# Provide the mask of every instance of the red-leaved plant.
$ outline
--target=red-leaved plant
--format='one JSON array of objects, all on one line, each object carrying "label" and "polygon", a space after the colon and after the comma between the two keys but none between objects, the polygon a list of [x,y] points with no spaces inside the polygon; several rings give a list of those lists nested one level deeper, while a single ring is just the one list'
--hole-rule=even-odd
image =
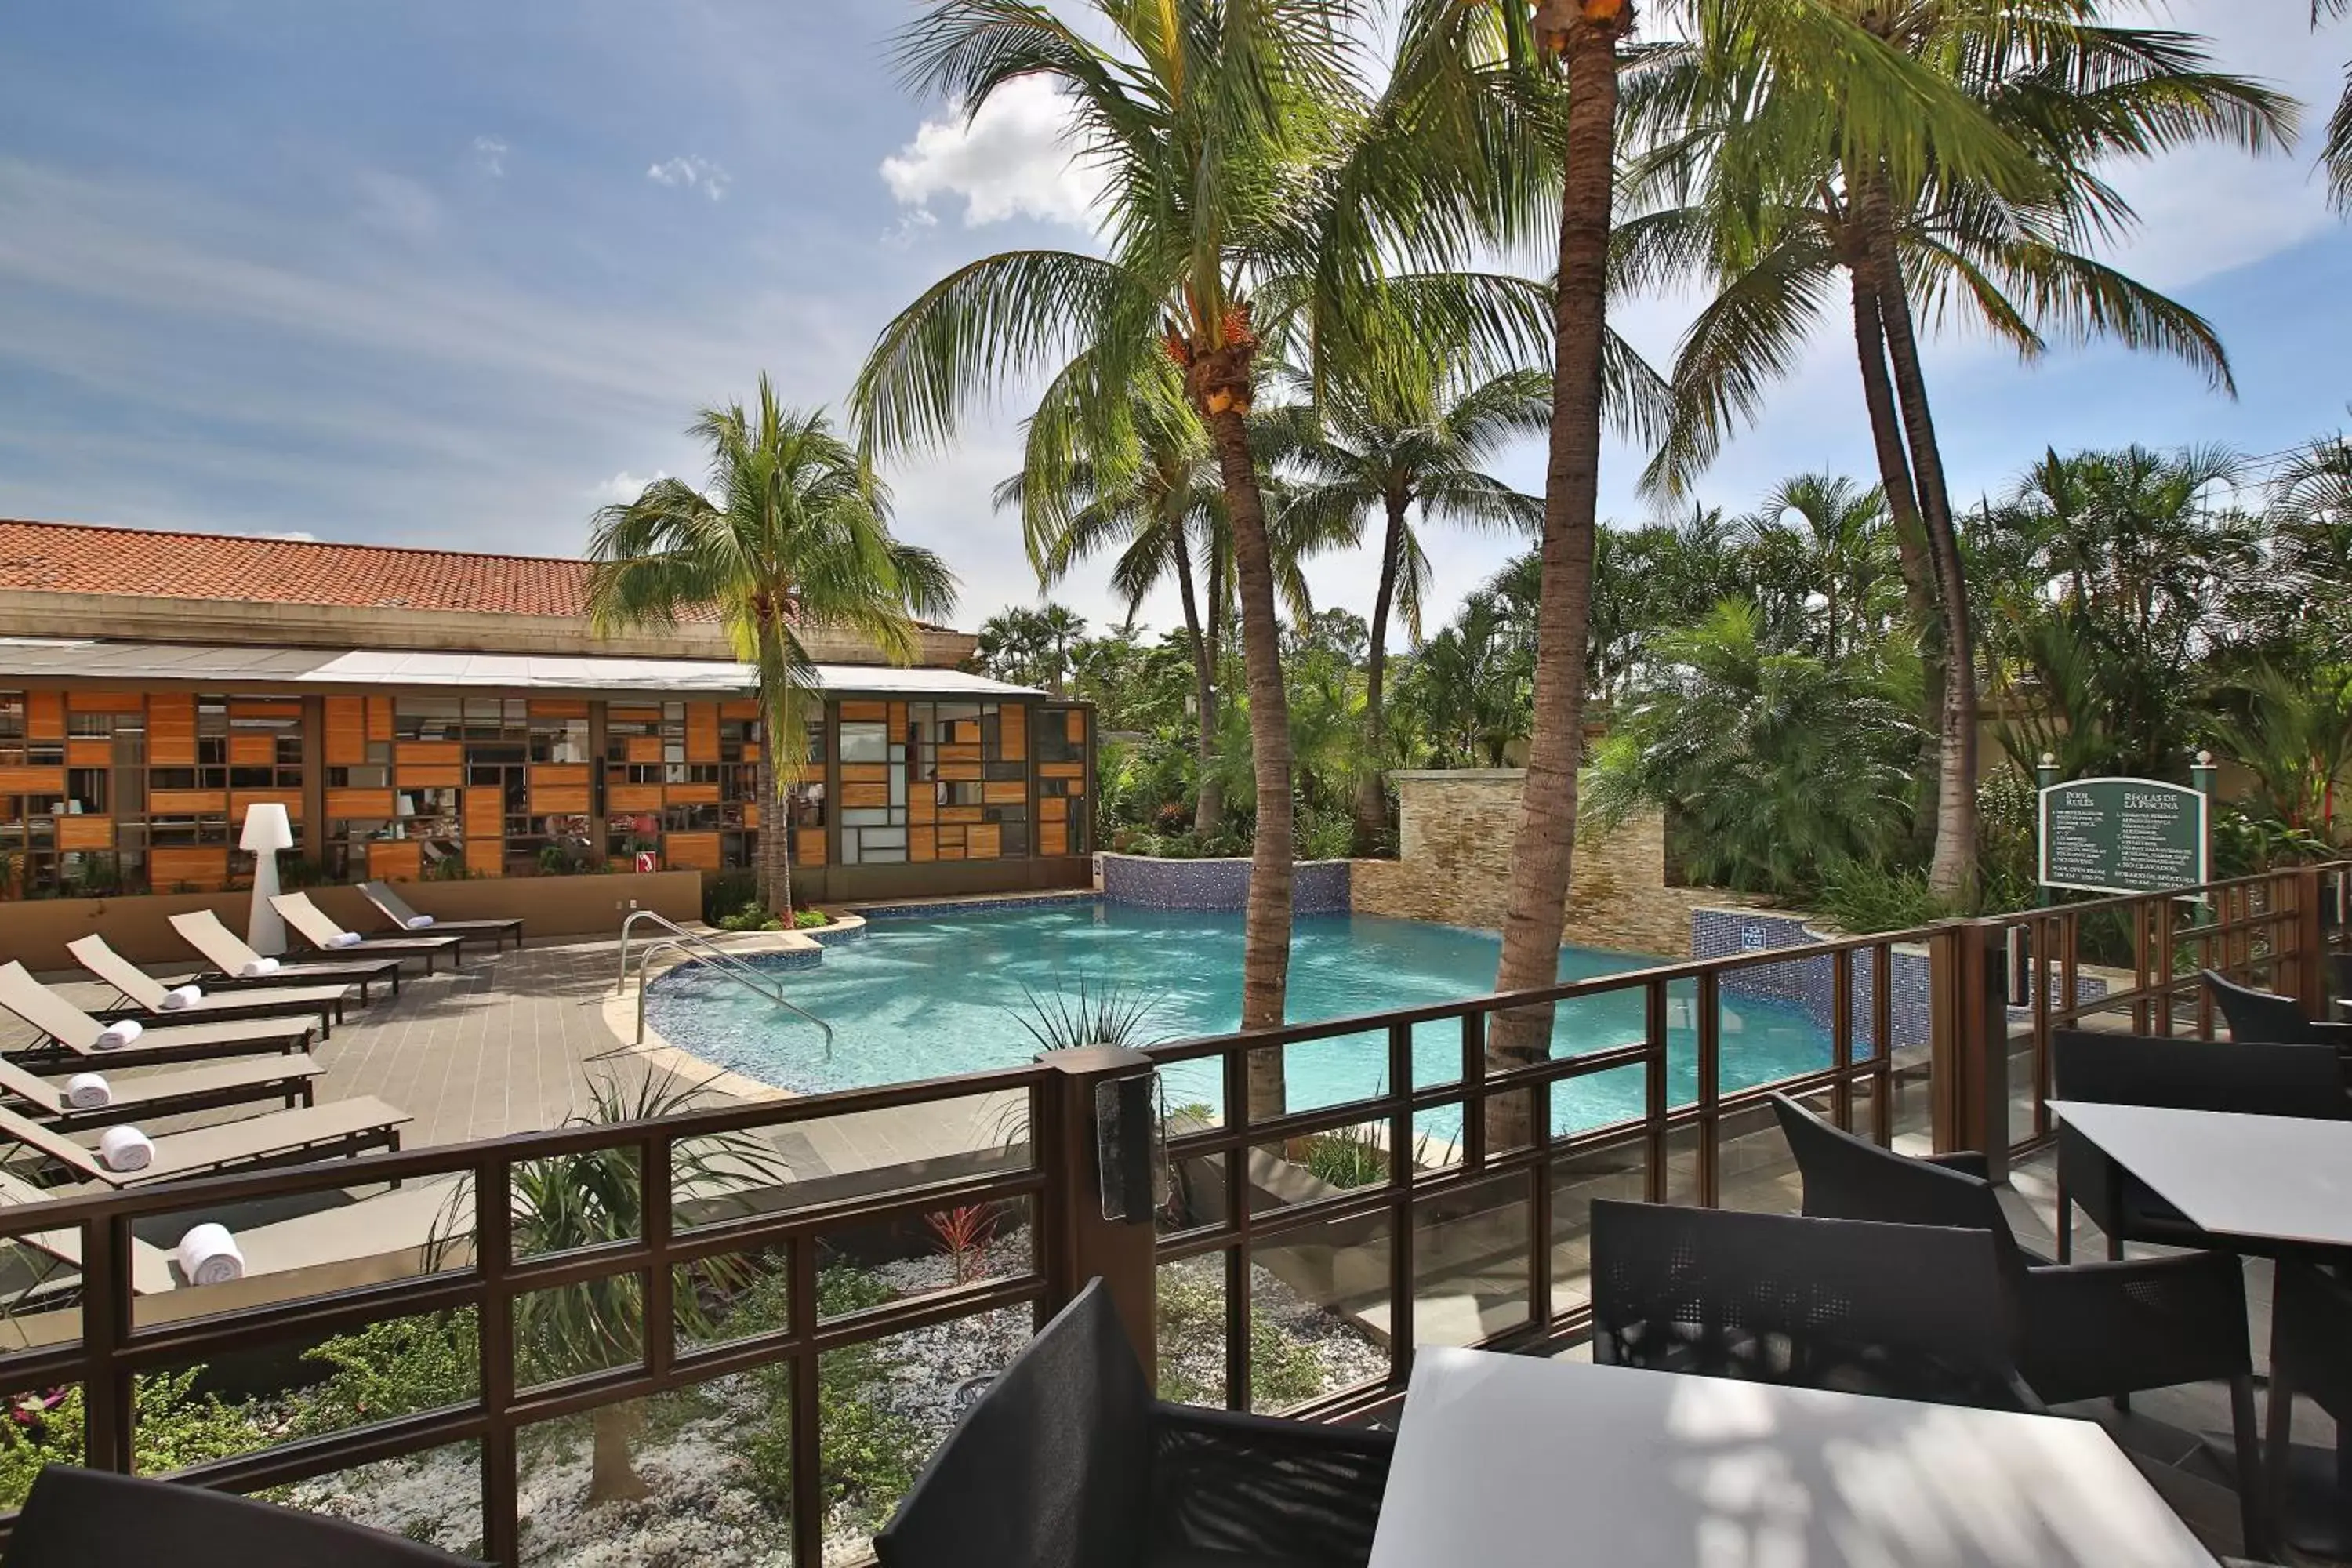
[{"label": "red-leaved plant", "polygon": [[937,1239],[941,1252],[949,1258],[953,1283],[960,1286],[971,1283],[982,1270],[984,1250],[994,1237],[1000,1215],[989,1205],[970,1205],[925,1215],[924,1223]]}]

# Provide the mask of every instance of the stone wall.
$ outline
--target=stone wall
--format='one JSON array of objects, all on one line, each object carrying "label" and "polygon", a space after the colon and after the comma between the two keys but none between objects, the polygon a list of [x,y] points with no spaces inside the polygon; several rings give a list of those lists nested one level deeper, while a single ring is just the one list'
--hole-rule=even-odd
[{"label": "stone wall", "polygon": [[[1353,911],[1485,929],[1499,929],[1505,916],[1524,773],[1520,769],[1394,773],[1401,813],[1401,856],[1397,861],[1357,861],[1352,875]],[[1723,901],[1721,891],[1666,887],[1663,816],[1647,812],[1608,832],[1587,832],[1577,846],[1562,941],[1568,944],[1674,957],[1688,953],[1693,909]]]}]

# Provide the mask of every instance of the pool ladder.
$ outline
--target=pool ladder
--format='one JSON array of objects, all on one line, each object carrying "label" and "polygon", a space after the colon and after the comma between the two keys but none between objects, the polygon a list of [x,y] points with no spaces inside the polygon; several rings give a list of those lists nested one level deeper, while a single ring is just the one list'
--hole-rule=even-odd
[{"label": "pool ladder", "polygon": [[620,970],[615,994],[625,994],[631,976],[630,944],[635,926],[647,921],[671,934],[645,947],[635,967],[637,999],[635,1044],[643,1044],[646,1027],[646,970],[656,957],[666,952],[693,955],[719,973],[811,1024],[822,1031],[825,1061],[832,1061],[835,1030],[827,1022],[790,1000],[779,981],[720,947],[709,937],[689,931],[654,910],[641,910],[632,912],[624,922],[620,942]]}]

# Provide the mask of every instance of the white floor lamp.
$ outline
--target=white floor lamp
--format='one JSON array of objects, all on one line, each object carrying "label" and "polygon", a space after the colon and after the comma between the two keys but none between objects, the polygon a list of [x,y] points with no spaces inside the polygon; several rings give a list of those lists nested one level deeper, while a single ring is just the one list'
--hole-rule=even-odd
[{"label": "white floor lamp", "polygon": [[258,803],[248,806],[239,846],[255,856],[254,882],[247,944],[266,957],[284,954],[287,946],[284,921],[269,900],[280,891],[277,854],[294,846],[287,807],[281,803]]}]

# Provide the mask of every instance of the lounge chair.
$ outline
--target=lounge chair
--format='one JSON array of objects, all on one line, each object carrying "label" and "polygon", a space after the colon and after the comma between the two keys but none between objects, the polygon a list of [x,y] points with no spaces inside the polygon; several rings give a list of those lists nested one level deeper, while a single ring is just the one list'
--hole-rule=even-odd
[{"label": "lounge chair", "polygon": [[289,1109],[315,1103],[315,1081],[324,1069],[312,1058],[299,1055],[242,1058],[109,1079],[107,1104],[78,1108],[69,1101],[66,1081],[44,1079],[0,1056],[0,1093],[29,1109],[30,1114],[58,1128],[101,1125],[277,1100]]},{"label": "lounge chair", "polygon": [[151,1163],[135,1171],[113,1171],[89,1148],[5,1108],[0,1108],[0,1138],[12,1140],[88,1183],[120,1189],[231,1170],[310,1163],[381,1148],[397,1152],[401,1128],[414,1118],[368,1096],[152,1137]]},{"label": "lounge chair", "polygon": [[456,963],[461,941],[456,936],[405,935],[394,938],[365,938],[341,928],[310,900],[306,893],[272,895],[270,901],[288,925],[315,949],[329,957],[348,953],[362,956],[393,956],[423,958],[428,974],[436,957],[446,952]]},{"label": "lounge chair", "polygon": [[358,986],[364,1005],[374,984],[387,983],[394,997],[399,994],[402,960],[396,957],[357,958],[320,962],[271,959],[258,953],[233,932],[209,910],[170,916],[172,927],[215,969],[186,978],[201,984],[225,990],[268,990],[335,983]]},{"label": "lounge chair", "polygon": [[59,1055],[124,1068],[271,1052],[292,1054],[308,1051],[318,1028],[308,1015],[279,1020],[220,1021],[145,1028],[142,1025],[135,1041],[115,1048],[100,1049],[100,1037],[110,1026],[34,978],[18,962],[0,964],[0,1007],[39,1032],[41,1039],[27,1055],[52,1057]]},{"label": "lounge chair", "polygon": [[[256,1225],[229,1227],[247,1265],[244,1286],[203,1286],[206,1300],[235,1307],[283,1298],[284,1289],[268,1284],[268,1277],[314,1269],[340,1269],[358,1279],[339,1279],[338,1286],[411,1279],[436,1267],[457,1267],[471,1258],[469,1237],[436,1241],[463,1179],[452,1176],[425,1179],[390,1192]],[[131,1287],[136,1296],[158,1296],[197,1287],[176,1269],[174,1251],[134,1235],[131,1238]],[[9,1239],[79,1271],[82,1267],[81,1229],[71,1226],[54,1230],[25,1233]],[[62,1196],[0,1170],[0,1209],[49,1202]],[[35,1295],[55,1294],[62,1282],[46,1281],[32,1288]]]},{"label": "lounge chair", "polygon": [[391,884],[379,880],[359,884],[360,893],[400,931],[419,934],[491,938],[495,953],[505,940],[511,939],[519,950],[522,946],[524,920],[519,917],[489,919],[446,920],[423,915],[404,900]]},{"label": "lounge chair", "polygon": [[283,988],[268,994],[205,993],[175,1007],[168,1003],[174,990],[113,951],[102,937],[93,934],[68,943],[68,950],[84,968],[116,989],[130,1005],[99,1011],[92,1015],[109,1023],[129,1016],[146,1026],[275,1017],[308,1012],[319,1018],[322,1038],[331,1037],[331,1026],[341,1021],[352,987],[346,984]]}]

